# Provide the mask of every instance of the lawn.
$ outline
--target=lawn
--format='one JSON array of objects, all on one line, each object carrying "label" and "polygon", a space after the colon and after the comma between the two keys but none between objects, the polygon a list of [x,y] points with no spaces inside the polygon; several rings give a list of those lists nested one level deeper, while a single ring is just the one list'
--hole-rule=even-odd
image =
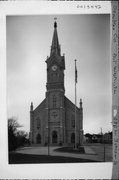
[{"label": "lawn", "polygon": [[72,148],[74,147],[60,147],[62,148],[58,148],[53,151],[62,152],[73,153],[80,154],[84,154],[85,152],[84,147],[80,147],[77,149]]},{"label": "lawn", "polygon": [[25,154],[13,152],[12,152],[10,153],[9,154],[9,164],[26,164],[41,163],[74,163],[83,162],[81,163],[86,162],[96,162],[96,161],[85,159],[74,158],[70,157],[56,156],[40,155],[37,155]]}]

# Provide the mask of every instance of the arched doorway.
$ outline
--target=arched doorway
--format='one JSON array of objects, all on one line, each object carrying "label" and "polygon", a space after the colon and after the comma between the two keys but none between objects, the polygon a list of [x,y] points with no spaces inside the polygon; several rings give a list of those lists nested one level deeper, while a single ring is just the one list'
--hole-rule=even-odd
[{"label": "arched doorway", "polygon": [[37,144],[41,144],[41,135],[39,133],[36,138],[36,140]]},{"label": "arched doorway", "polygon": [[53,131],[52,134],[52,141],[53,145],[55,143],[57,143],[57,131]]},{"label": "arched doorway", "polygon": [[71,136],[71,143],[75,143],[75,133],[72,133]]}]

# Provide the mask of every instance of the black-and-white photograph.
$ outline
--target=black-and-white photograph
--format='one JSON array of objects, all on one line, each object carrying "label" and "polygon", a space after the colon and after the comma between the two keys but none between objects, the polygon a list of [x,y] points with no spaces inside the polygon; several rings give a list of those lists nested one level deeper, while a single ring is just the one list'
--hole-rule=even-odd
[{"label": "black-and-white photograph", "polygon": [[112,162],[112,119],[111,110],[112,106],[111,77],[111,71],[110,50],[111,46],[110,33],[110,14],[78,14],[60,15],[54,14],[52,15],[8,15],[6,18],[6,35],[7,57],[7,109],[8,131],[8,164],[15,164],[56,163],[65,163]]}]

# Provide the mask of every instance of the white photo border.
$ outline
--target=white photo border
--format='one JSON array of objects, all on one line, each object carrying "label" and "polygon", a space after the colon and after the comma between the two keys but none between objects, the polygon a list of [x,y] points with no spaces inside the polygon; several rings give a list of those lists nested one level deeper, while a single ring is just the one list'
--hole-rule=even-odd
[{"label": "white photo border", "polygon": [[112,179],[119,179],[119,60],[118,55],[119,51],[118,40],[119,42],[118,35],[119,20],[118,17],[118,1],[112,1],[112,11],[111,15],[112,25],[111,27],[112,31],[112,47],[111,51],[112,67],[112,114],[113,132],[113,166],[112,175]]},{"label": "white photo border", "polygon": [[[42,165],[34,164],[36,165],[31,164],[19,165],[8,165],[8,154],[7,150],[8,146],[6,142],[7,142],[7,111],[6,104],[7,100],[6,88],[7,90],[6,77],[6,15],[29,15],[33,14],[37,15],[42,14],[70,14],[68,13],[77,14],[92,13],[98,14],[107,13],[112,14],[112,19],[111,28],[114,24],[116,29],[110,28],[112,29],[112,50],[111,54],[113,60],[113,53],[117,52],[116,61],[116,66],[118,70],[116,72],[116,78],[117,76],[116,83],[113,75],[114,71],[113,64],[112,60],[112,85],[114,91],[114,82],[117,87],[116,95],[112,94],[113,96],[113,112],[116,107],[118,113],[117,113],[118,135],[117,139],[119,139],[119,102],[114,99],[119,99],[118,92],[119,92],[118,87],[119,76],[118,47],[118,23],[115,25],[114,17],[116,17],[117,23],[118,21],[118,1],[110,2],[112,1],[70,1],[72,2],[66,1],[23,1],[5,1],[0,3],[0,35],[1,33],[0,40],[0,70],[1,74],[0,79],[0,83],[1,90],[0,97],[1,101],[0,106],[1,123],[0,132],[0,147],[1,151],[0,158],[0,178],[15,179],[25,179],[23,178],[32,179],[36,178],[41,179],[55,179],[53,178],[62,179],[105,179],[111,179],[111,175],[113,179],[119,178],[119,152],[115,150],[116,146],[114,146],[115,142],[115,139],[113,135],[113,172],[112,169],[112,163],[98,163],[72,164],[56,164],[58,165],[52,164],[46,164]],[[116,144],[119,150],[119,140],[117,140]],[[90,8],[90,4],[96,8]],[[113,122],[114,124],[114,118],[112,115]],[[113,125],[113,127],[113,133],[115,130]],[[117,40],[113,41],[114,37]],[[118,155],[114,158],[115,154]],[[58,9],[60,5],[60,10]]]}]

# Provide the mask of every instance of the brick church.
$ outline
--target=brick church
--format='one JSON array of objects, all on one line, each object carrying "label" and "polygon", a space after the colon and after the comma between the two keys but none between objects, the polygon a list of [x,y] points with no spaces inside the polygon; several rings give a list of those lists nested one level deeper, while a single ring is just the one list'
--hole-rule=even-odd
[{"label": "brick church", "polygon": [[[76,143],[80,145],[82,145],[83,139],[83,113],[82,100],[80,99],[79,105],[80,106],[75,109],[75,105],[65,96],[64,77],[65,63],[65,57],[61,55],[61,51],[58,39],[57,28],[57,22],[54,22],[54,30],[51,48],[49,58],[48,56],[46,61],[47,67],[47,75],[46,92],[46,96],[44,100],[34,109],[33,107],[33,103],[31,103],[30,110],[30,140],[31,144],[47,145],[48,143],[51,145],[74,145],[74,143]],[[75,111],[76,113],[76,119],[75,116]]]}]

